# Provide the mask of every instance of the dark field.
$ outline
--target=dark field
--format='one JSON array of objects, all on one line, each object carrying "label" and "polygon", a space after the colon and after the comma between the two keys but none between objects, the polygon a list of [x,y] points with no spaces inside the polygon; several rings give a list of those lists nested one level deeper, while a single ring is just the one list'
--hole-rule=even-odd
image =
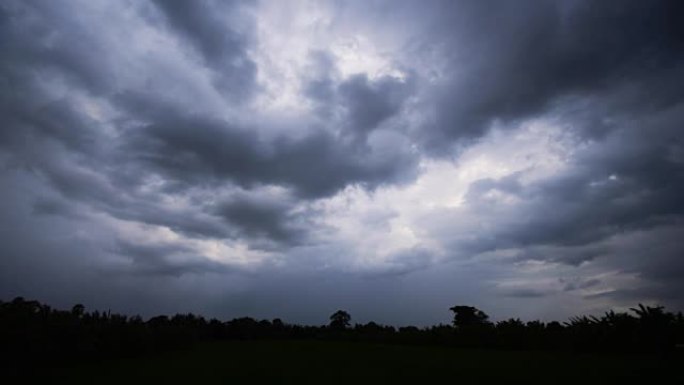
[{"label": "dark field", "polygon": [[317,341],[233,341],[202,344],[191,350],[171,352],[135,359],[116,360],[44,371],[38,374],[50,383],[105,384],[162,383],[294,383],[298,384],[415,383],[457,383],[473,384],[488,380],[533,384],[640,383],[645,382],[683,384],[682,356],[628,356],[550,352],[527,352],[482,350],[463,350],[446,348],[381,345],[365,343]]}]

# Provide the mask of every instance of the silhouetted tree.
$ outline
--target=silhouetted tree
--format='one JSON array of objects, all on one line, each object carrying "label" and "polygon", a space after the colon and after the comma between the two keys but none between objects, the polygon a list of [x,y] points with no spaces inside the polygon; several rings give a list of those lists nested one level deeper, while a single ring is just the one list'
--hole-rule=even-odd
[{"label": "silhouetted tree", "polygon": [[674,348],[674,341],[676,334],[675,315],[664,311],[664,307],[660,306],[652,307],[638,304],[638,308],[631,308],[629,309],[638,315],[638,342],[643,349],[652,350],[668,350]]},{"label": "silhouetted tree", "polygon": [[85,311],[85,309],[84,305],[80,304],[77,304],[72,307],[72,311],[71,312],[75,317],[80,318],[82,317]]},{"label": "silhouetted tree", "polygon": [[470,306],[455,306],[450,308],[451,311],[454,312],[454,316],[453,323],[454,327],[458,328],[474,326],[479,326],[483,325],[488,324],[488,315],[482,311],[474,307]]},{"label": "silhouetted tree", "polygon": [[491,346],[494,336],[491,329],[493,325],[488,322],[488,315],[482,311],[472,306],[455,306],[449,309],[454,313],[453,325],[455,332],[455,338],[454,342],[459,346],[470,347],[482,346],[481,347]]},{"label": "silhouetted tree", "polygon": [[69,310],[58,310],[37,302],[18,297],[9,302],[0,301],[0,357],[0,366],[6,368],[72,361],[137,355],[167,349],[186,348],[199,341],[227,339],[325,339],[332,338],[389,343],[430,344],[483,348],[490,347],[509,349],[571,349],[587,351],[662,352],[671,350],[684,341],[684,315],[666,312],[662,307],[639,306],[632,309],[632,313],[618,313],[611,311],[600,317],[586,316],[574,317],[565,323],[532,321],[525,323],[519,319],[511,319],[492,324],[485,313],[472,306],[454,306],[450,310],[454,312],[453,326],[442,324],[421,328],[411,326],[396,328],[371,322],[350,328],[351,316],[346,311],[340,310],[331,315],[329,326],[288,325],[277,319],[270,321],[243,317],[224,322],[214,319],[207,321],[202,317],[191,314],[177,314],[171,317],[162,315],[145,321],[139,316],[128,316],[96,311],[87,312],[82,305],[76,305]]},{"label": "silhouetted tree", "polygon": [[350,326],[351,317],[348,312],[342,310],[338,310],[329,317],[330,321],[329,326],[331,329],[338,330],[343,330]]}]

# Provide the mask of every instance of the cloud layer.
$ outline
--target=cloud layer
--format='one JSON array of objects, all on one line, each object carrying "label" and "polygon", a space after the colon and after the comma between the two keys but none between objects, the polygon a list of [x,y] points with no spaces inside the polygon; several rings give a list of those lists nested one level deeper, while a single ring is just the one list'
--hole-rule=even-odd
[{"label": "cloud layer", "polygon": [[684,307],[682,250],[684,173],[684,96],[681,91],[684,29],[675,17],[684,11],[677,1],[604,3],[578,2],[335,2],[161,1],[4,2],[0,7],[3,60],[0,64],[0,203],[2,207],[0,294],[30,296],[58,304],[80,303],[145,314],[193,310],[220,316],[279,316],[301,322],[324,322],[328,312],[344,306],[359,318],[394,323],[428,323],[445,321],[448,307],[460,302],[478,305],[493,314],[551,318],[630,305],[640,301]]}]

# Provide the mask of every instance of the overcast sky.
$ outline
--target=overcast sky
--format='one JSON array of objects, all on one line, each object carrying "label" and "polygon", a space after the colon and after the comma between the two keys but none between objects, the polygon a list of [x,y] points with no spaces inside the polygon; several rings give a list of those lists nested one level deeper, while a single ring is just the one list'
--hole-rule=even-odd
[{"label": "overcast sky", "polygon": [[680,1],[164,1],[3,1],[0,6],[0,299],[22,295],[64,308],[81,301],[88,308],[145,314],[193,312],[225,319],[245,315],[321,325],[335,309],[347,309],[355,321],[426,325],[450,321],[449,306],[460,304],[476,305],[494,318],[565,319],[572,315],[624,309],[639,302],[684,309],[684,2]]}]

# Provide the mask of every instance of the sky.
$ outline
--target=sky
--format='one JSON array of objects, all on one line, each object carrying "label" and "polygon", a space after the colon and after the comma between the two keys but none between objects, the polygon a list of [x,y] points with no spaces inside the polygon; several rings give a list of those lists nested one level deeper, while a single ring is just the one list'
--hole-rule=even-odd
[{"label": "sky", "polygon": [[337,308],[349,311],[353,322],[426,325],[449,322],[451,305],[474,305],[496,318],[566,320],[569,316],[627,309],[641,302],[684,310],[684,27],[682,1],[357,1],[5,0],[0,5],[0,299],[22,296],[66,308],[74,304],[145,316],[190,312],[226,319],[243,316],[322,325]]}]

